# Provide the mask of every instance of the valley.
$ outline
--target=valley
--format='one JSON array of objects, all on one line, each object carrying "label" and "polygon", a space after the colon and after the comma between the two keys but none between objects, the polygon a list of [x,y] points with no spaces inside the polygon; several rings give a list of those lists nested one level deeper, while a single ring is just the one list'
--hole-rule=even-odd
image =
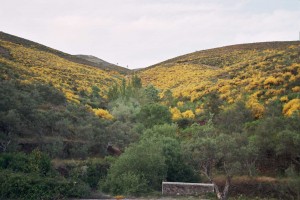
[{"label": "valley", "polygon": [[235,199],[299,199],[300,146],[300,41],[268,42],[235,45],[200,51],[184,55],[138,70],[132,70],[108,63],[97,57],[82,55],[71,55],[19,37],[0,32],[0,183],[0,199],[33,199],[88,198],[93,193],[102,192],[111,196],[121,195],[125,197],[159,196],[162,181],[179,182],[202,182],[214,184],[215,194],[205,194],[203,198],[216,199],[225,199],[229,197]]}]

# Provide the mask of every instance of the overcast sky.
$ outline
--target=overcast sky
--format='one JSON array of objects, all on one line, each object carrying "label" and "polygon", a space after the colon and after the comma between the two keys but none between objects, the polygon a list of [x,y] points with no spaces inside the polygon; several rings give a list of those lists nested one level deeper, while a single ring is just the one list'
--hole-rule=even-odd
[{"label": "overcast sky", "polygon": [[0,25],[1,31],[22,37],[71,54],[82,54],[93,55],[112,63],[131,68],[137,68],[146,67],[176,56],[200,50],[234,44],[265,41],[299,40],[300,26],[300,0],[0,0]]}]

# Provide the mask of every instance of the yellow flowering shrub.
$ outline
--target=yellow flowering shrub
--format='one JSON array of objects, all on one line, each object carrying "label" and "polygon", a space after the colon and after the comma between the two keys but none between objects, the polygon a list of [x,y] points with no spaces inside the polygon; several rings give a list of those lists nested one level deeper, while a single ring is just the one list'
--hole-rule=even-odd
[{"label": "yellow flowering shrub", "polygon": [[114,118],[109,112],[109,111],[102,109],[93,109],[94,112],[98,117],[103,118],[109,120],[113,120]]},{"label": "yellow flowering shrub", "polygon": [[252,94],[246,104],[246,106],[250,109],[252,113],[255,118],[259,118],[263,117],[265,110],[264,106],[263,105],[259,103],[258,98],[257,96],[261,93],[259,92],[255,92],[257,93]]},{"label": "yellow flowering shrub", "polygon": [[196,108],[195,110],[195,114],[198,115],[199,115],[204,113],[204,109],[202,108]]},{"label": "yellow flowering shrub", "polygon": [[182,116],[183,118],[187,118],[194,119],[195,117],[195,115],[192,110],[188,110],[184,112],[183,111]]},{"label": "yellow flowering shrub", "polygon": [[284,111],[282,111],[285,116],[291,116],[293,113],[298,111],[299,113],[300,109],[300,99],[295,99],[291,100],[287,103],[284,105],[283,110]]},{"label": "yellow flowering shrub", "polygon": [[300,86],[296,86],[292,88],[292,91],[295,92],[300,92]]},{"label": "yellow flowering shrub", "polygon": [[176,121],[177,120],[182,118],[182,114],[180,110],[176,107],[172,108],[170,108],[170,111],[172,115],[172,120]]},{"label": "yellow flowering shrub", "polygon": [[287,96],[282,96],[280,99],[281,102],[287,102],[289,100]]},{"label": "yellow flowering shrub", "polygon": [[183,101],[179,101],[177,104],[178,107],[181,107],[185,104],[184,103]]}]

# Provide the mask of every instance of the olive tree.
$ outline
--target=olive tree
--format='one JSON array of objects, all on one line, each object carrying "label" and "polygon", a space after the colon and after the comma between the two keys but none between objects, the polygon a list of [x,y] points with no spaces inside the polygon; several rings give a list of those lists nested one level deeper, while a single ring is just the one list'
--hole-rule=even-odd
[{"label": "olive tree", "polygon": [[[223,134],[216,134],[212,134],[200,137],[194,137],[190,140],[186,142],[184,146],[185,150],[185,154],[191,164],[198,168],[202,175],[204,175],[214,186],[215,191],[218,199],[222,200],[226,200],[228,196],[231,180],[233,176],[239,174],[244,173],[244,169],[247,163],[250,163],[253,159],[254,150],[239,142],[238,138],[233,135]],[[220,188],[214,180],[214,174],[217,170],[221,171],[225,174],[226,180],[225,185],[223,191],[220,190]],[[242,146],[243,146],[243,150],[241,151]]]}]

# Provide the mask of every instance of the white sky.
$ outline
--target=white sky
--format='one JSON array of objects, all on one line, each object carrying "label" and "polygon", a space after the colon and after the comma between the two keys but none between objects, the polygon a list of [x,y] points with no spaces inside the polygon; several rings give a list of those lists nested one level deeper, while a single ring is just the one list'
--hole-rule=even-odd
[{"label": "white sky", "polygon": [[0,30],[4,32],[22,37],[71,54],[82,54],[93,55],[112,63],[131,68],[137,68],[146,67],[176,56],[200,50],[234,44],[265,41],[272,41],[295,40],[299,39],[300,23],[300,0],[164,0],[0,0]]}]

